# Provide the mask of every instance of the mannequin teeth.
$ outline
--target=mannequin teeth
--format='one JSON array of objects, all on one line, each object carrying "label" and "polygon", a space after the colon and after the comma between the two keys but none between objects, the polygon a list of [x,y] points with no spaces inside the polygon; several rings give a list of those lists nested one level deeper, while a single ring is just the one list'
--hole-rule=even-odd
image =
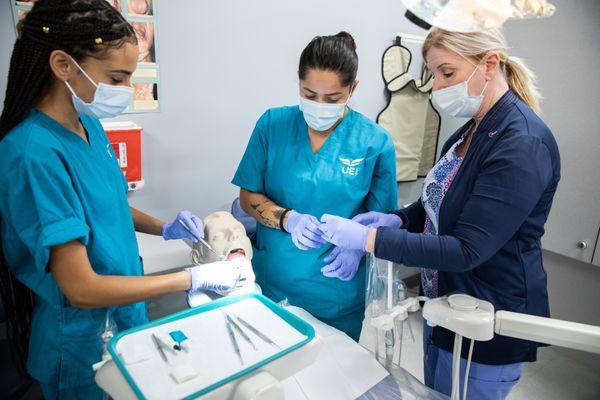
[{"label": "mannequin teeth", "polygon": [[245,258],[246,256],[245,250],[244,250],[241,248],[237,248],[230,251],[227,256],[227,259],[230,260],[237,258]]}]

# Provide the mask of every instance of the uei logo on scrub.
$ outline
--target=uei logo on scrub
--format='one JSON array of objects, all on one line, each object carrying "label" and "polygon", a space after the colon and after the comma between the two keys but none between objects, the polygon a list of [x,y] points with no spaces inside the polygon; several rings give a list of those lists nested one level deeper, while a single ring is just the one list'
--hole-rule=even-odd
[{"label": "uei logo on scrub", "polygon": [[343,164],[342,169],[342,173],[347,175],[356,176],[358,175],[359,171],[360,170],[358,166],[361,164],[364,159],[365,158],[355,159],[353,160],[345,158],[339,157],[339,159],[342,163]]}]

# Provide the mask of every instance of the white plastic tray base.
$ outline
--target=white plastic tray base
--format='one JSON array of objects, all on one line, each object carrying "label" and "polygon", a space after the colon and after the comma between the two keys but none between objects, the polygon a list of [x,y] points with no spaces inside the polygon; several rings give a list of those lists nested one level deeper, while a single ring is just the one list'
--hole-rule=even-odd
[{"label": "white plastic tray base", "polygon": [[342,400],[355,399],[384,379],[389,374],[375,359],[368,351],[342,332],[318,320],[304,310],[296,307],[287,307],[287,309],[309,323],[314,327],[316,335],[323,343],[316,362],[282,382],[286,400]]},{"label": "white plastic tray base", "polygon": [[[116,345],[117,352],[121,354],[134,348],[134,344],[148,346],[151,352],[151,358],[136,364],[124,365],[146,399],[174,399],[183,398],[226,378],[303,341],[307,338],[292,327],[258,300],[249,298],[227,306],[133,333],[122,337]],[[244,362],[243,366],[234,351],[226,328],[223,310],[239,316],[267,335],[282,348],[279,349],[264,342],[247,329],[242,327],[258,348],[256,352],[236,331],[236,336]],[[165,351],[168,358],[168,364],[163,361],[151,338],[151,334],[156,332],[166,334],[180,329],[191,341],[191,353]],[[172,368],[181,364],[191,364],[198,373],[198,377],[178,385],[170,375]]]}]

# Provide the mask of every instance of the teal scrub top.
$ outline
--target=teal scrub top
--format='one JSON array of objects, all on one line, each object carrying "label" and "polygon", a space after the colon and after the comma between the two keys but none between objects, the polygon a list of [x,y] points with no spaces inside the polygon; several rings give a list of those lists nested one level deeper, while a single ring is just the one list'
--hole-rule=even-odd
[{"label": "teal scrub top", "polygon": [[[107,308],[83,309],[73,307],[62,293],[48,268],[50,247],[76,240],[84,244],[92,267],[97,274],[132,276],[144,275],[139,255],[132,217],[126,196],[127,185],[105,133],[99,121],[86,116],[79,117],[88,134],[89,144],[80,137],[43,113],[32,109],[24,121],[11,130],[0,143],[0,227],[5,259],[11,273],[33,291],[35,298],[27,367],[30,374],[39,382],[57,384],[59,389],[72,388],[93,382],[92,364],[101,360],[102,350],[99,338]],[[120,331],[147,321],[144,302],[113,308],[113,316]]]},{"label": "teal scrub top", "polygon": [[[265,112],[258,121],[232,183],[246,190],[263,194],[280,206],[319,217],[327,213],[349,218],[366,211],[386,212],[397,208],[397,190],[394,146],[386,130],[356,111],[349,109],[345,117],[316,154],[312,151],[306,123],[298,106],[271,109]],[[361,320],[365,294],[365,277],[364,258],[355,277],[347,282],[323,276],[320,270],[326,265],[323,260],[334,247],[330,244],[308,251],[297,249],[288,233],[258,224],[253,264],[258,282],[266,295],[277,301],[287,299],[291,305],[302,307],[315,316],[323,319],[340,318],[352,314]]]}]

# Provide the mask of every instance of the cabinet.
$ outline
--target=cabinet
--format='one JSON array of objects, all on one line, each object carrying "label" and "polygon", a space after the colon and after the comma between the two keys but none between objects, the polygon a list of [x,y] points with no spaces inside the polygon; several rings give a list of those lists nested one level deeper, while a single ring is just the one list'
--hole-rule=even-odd
[{"label": "cabinet", "polygon": [[596,0],[584,0],[577,2],[577,6],[566,0],[556,0],[557,13],[552,18],[539,20],[511,21],[505,24],[505,31],[512,56],[522,57],[537,74],[539,86],[543,96],[541,116],[553,131],[561,153],[562,175],[542,241],[544,248],[585,262],[600,265],[600,251],[597,244],[600,225],[600,113],[598,107],[600,103],[600,75],[591,72],[591,66],[600,64],[600,51],[589,51],[598,48],[597,39],[600,35],[600,26],[595,18],[598,5]]},{"label": "cabinet", "polygon": [[592,263],[597,266],[600,266],[600,231],[599,234],[597,238],[595,250],[593,258]]}]

